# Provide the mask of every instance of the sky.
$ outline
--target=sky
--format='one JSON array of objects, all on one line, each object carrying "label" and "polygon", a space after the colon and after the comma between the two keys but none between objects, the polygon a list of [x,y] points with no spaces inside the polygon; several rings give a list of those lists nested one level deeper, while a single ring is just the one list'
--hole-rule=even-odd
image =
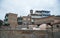
[{"label": "sky", "polygon": [[60,0],[0,0],[0,19],[4,19],[6,13],[14,13],[19,15],[17,16],[24,16],[29,14],[31,9],[35,10],[33,11],[38,10],[46,10],[51,11],[50,14],[55,15],[60,15]]}]

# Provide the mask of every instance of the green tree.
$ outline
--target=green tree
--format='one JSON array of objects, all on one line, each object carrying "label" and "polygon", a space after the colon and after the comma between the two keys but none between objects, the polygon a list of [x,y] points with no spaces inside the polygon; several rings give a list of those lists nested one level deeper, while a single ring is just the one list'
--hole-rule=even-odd
[{"label": "green tree", "polygon": [[0,28],[3,24],[3,21],[1,19],[0,22]]}]

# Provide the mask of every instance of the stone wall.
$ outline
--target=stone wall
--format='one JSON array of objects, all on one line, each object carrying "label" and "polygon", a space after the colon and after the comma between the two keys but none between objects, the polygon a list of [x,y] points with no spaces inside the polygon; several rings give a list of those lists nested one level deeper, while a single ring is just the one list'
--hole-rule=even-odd
[{"label": "stone wall", "polygon": [[42,31],[34,30],[0,30],[0,38],[47,38],[47,34],[46,31]]},{"label": "stone wall", "polygon": [[8,30],[4,29],[6,30],[0,30],[0,38],[60,38],[60,31],[58,32],[59,31],[55,32],[44,30]]}]

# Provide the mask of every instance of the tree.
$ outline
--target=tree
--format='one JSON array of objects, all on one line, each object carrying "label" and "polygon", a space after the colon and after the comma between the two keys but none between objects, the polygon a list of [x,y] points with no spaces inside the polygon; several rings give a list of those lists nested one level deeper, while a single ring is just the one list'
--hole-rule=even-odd
[{"label": "tree", "polygon": [[0,28],[3,24],[3,21],[1,19],[0,22]]},{"label": "tree", "polygon": [[9,26],[11,24],[8,23],[6,24],[3,25],[5,26]]}]

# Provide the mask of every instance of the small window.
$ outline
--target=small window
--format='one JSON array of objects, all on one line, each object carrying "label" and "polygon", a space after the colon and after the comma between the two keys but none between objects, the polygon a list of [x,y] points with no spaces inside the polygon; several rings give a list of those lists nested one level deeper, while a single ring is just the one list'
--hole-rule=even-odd
[{"label": "small window", "polygon": [[9,24],[4,24],[4,26],[9,26],[11,24],[7,23]]},{"label": "small window", "polygon": [[55,26],[58,28],[59,28],[59,25]]},{"label": "small window", "polygon": [[34,24],[34,22],[31,23]]},{"label": "small window", "polygon": [[51,23],[46,23],[49,25],[51,25]]},{"label": "small window", "polygon": [[39,27],[40,25],[41,24],[36,25]]},{"label": "small window", "polygon": [[6,21],[8,21],[8,19],[3,20]]},{"label": "small window", "polygon": [[22,25],[22,22],[18,22],[18,25]]},{"label": "small window", "polygon": [[34,19],[32,19],[31,22],[34,22]]}]

